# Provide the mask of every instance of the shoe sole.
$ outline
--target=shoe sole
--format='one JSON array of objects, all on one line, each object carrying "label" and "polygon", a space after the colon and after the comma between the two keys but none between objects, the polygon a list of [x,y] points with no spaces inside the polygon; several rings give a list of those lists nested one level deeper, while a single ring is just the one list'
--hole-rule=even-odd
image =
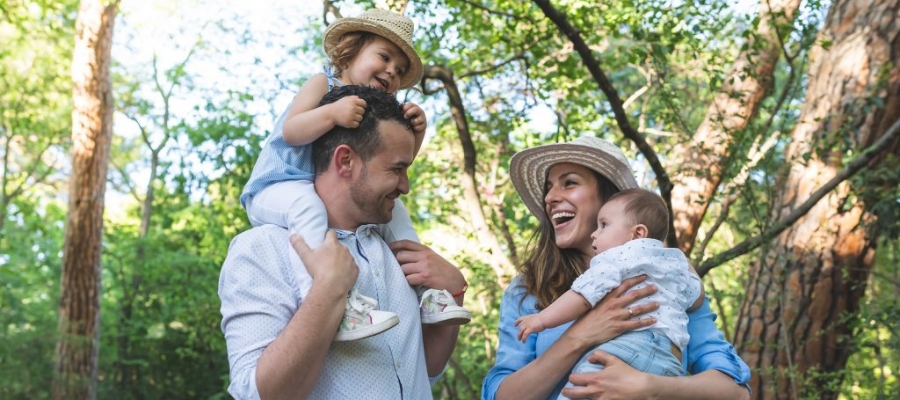
[{"label": "shoe sole", "polygon": [[469,323],[471,320],[471,313],[465,310],[456,310],[454,311],[449,311],[437,314],[427,315],[422,317],[422,323],[425,324],[452,325],[463,325]]},{"label": "shoe sole", "polygon": [[333,340],[337,342],[359,340],[379,334],[395,326],[399,323],[399,317],[396,315],[392,315],[386,320],[380,323],[367,326],[356,330],[348,331],[338,332]]}]

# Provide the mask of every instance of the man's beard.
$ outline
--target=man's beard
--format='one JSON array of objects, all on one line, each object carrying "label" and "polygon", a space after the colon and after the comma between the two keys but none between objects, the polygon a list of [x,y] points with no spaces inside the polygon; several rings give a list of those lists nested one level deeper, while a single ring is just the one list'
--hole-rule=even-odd
[{"label": "man's beard", "polygon": [[365,223],[382,224],[390,222],[392,218],[392,214],[391,209],[384,209],[383,204],[384,197],[375,192],[374,188],[368,184],[368,173],[367,166],[364,165],[358,178],[353,183],[350,192],[351,200],[360,212]]}]

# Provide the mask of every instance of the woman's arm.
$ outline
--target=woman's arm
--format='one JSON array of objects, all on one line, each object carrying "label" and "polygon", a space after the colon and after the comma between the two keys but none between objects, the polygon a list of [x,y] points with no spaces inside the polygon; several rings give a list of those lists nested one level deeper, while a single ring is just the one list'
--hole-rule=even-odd
[{"label": "woman's arm", "polygon": [[703,303],[699,309],[689,314],[688,330],[691,336],[687,351],[688,370],[694,375],[686,377],[663,377],[637,371],[621,360],[604,352],[599,351],[590,356],[589,361],[605,365],[605,369],[601,372],[582,374],[572,374],[571,383],[582,388],[564,390],[563,394],[575,398],[609,399],[627,398],[706,399],[749,399],[750,392],[746,385],[750,377],[749,369],[736,353],[732,345],[726,341],[714,323],[716,316],[710,311],[708,298]]},{"label": "woman's arm", "polygon": [[[584,353],[593,346],[615,337],[624,332],[651,325],[656,322],[654,318],[632,319],[626,308],[635,301],[651,294],[657,290],[653,285],[625,294],[628,289],[645,280],[645,275],[626,280],[608,295],[593,309],[580,318],[545,352],[520,368],[509,368],[508,375],[501,378],[496,393],[486,393],[482,397],[501,399],[545,399],[554,390]],[[515,342],[517,332],[513,325],[517,315],[510,316],[500,315],[501,347],[506,343]],[[653,303],[630,307],[634,315],[640,315],[657,308],[658,304]],[[496,382],[488,382],[488,379],[494,380],[499,378],[489,375],[485,382],[486,392],[489,384],[496,385]],[[502,362],[498,350],[498,365]]]},{"label": "woman's arm", "polygon": [[687,361],[686,370],[693,374],[697,374],[710,370],[716,370],[731,378],[733,383],[746,387],[750,379],[750,370],[744,361],[739,357],[731,343],[727,342],[721,332],[715,324],[716,316],[710,309],[709,300],[704,297],[704,301],[700,308],[688,313],[689,320],[688,331],[690,338],[686,354]]},{"label": "woman's arm", "polygon": [[580,388],[563,389],[563,395],[573,398],[608,399],[683,399],[687,400],[718,399],[749,399],[749,392],[745,387],[736,385],[730,377],[716,370],[710,370],[686,377],[668,377],[644,373],[636,370],[623,361],[603,351],[597,351],[587,359],[594,363],[604,364],[605,368],[601,372],[571,375],[571,382]]}]

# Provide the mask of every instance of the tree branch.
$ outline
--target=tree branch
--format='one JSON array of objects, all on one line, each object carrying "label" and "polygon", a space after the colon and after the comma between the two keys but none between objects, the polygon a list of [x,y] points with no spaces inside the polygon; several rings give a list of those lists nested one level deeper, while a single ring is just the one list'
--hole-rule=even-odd
[{"label": "tree branch", "polygon": [[698,274],[702,277],[712,269],[724,263],[754,250],[764,243],[769,241],[781,233],[810,211],[817,203],[842,182],[848,179],[864,168],[883,151],[893,144],[894,140],[900,137],[900,120],[897,120],[882,137],[863,151],[833,178],[811,194],[809,198],[783,220],[774,224],[761,234],[746,240],[738,245],[703,262],[697,269]]},{"label": "tree branch", "polygon": [[[567,18],[553,7],[548,0],[534,0],[544,13],[558,28],[564,34],[568,37],[600,89],[604,93],[613,112],[618,125],[624,136],[632,141],[645,158],[656,175],[660,192],[668,207],[670,214],[672,213],[671,197],[672,183],[667,173],[661,163],[656,153],[645,139],[630,123],[623,107],[623,102],[607,77],[600,67],[599,62],[581,36],[579,31],[570,24]],[[669,236],[669,245],[678,244],[674,234]],[[670,231],[674,232],[674,226],[670,226]]]}]

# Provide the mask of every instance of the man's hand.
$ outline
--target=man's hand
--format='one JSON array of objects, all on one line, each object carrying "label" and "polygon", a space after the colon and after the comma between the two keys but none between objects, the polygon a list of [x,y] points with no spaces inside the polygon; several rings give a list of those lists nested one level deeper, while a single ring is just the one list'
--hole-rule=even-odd
[{"label": "man's hand", "polygon": [[347,96],[335,102],[324,106],[329,107],[329,111],[334,121],[335,125],[352,129],[357,128],[362,120],[365,112],[366,102],[357,96]]},{"label": "man's hand", "polygon": [[430,288],[443,289],[456,293],[463,290],[466,282],[461,272],[453,265],[425,245],[408,240],[400,240],[390,244],[391,249],[398,261],[410,285],[423,285]]},{"label": "man's hand", "polygon": [[525,315],[518,318],[515,322],[515,326],[519,326],[518,337],[519,341],[525,342],[528,336],[533,333],[541,332],[546,329],[545,325],[542,320],[539,313],[534,314]]},{"label": "man's hand", "polygon": [[328,287],[334,287],[340,289],[345,293],[350,291],[356,282],[359,271],[354,259],[347,248],[339,243],[335,231],[327,230],[323,244],[315,249],[310,249],[302,237],[295,234],[290,235],[290,241],[313,280],[317,282],[327,283]]}]

